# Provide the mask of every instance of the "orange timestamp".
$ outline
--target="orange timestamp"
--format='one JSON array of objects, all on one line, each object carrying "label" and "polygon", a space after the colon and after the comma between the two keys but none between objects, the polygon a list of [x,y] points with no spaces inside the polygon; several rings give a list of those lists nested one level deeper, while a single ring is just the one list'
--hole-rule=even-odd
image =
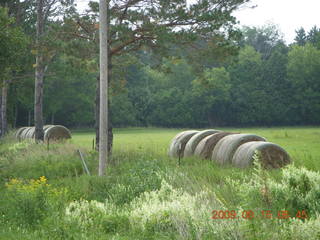
[{"label": "orange timestamp", "polygon": [[257,217],[264,219],[289,219],[291,218],[306,219],[308,218],[307,211],[305,210],[299,210],[291,214],[286,210],[280,210],[275,214],[270,210],[263,210],[255,212],[252,210],[245,210],[238,212],[235,210],[213,210],[212,213],[211,219],[246,219],[248,220],[253,219]]}]

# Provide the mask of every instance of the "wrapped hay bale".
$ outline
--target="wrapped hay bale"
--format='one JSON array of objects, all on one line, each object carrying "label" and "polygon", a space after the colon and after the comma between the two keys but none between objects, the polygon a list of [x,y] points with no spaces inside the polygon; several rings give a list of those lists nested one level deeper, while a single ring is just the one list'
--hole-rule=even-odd
[{"label": "wrapped hay bale", "polygon": [[290,163],[291,161],[290,157],[286,151],[282,148],[274,143],[257,141],[254,141],[245,143],[238,148],[235,153],[232,159],[232,164],[237,167],[243,168],[248,166],[252,164],[254,155],[256,151],[259,155],[259,159],[263,167],[268,169],[275,168],[280,168]]},{"label": "wrapped hay bale", "polygon": [[180,152],[180,156],[183,157],[183,155],[184,149],[186,144],[192,136],[199,132],[200,131],[193,130],[189,130],[177,134],[172,140],[170,145],[168,155],[171,157],[179,157],[179,154]]},{"label": "wrapped hay bale", "polygon": [[186,157],[192,156],[194,153],[195,149],[201,140],[209,135],[220,132],[219,130],[210,129],[208,130],[204,130],[199,132],[192,136],[188,142],[187,143],[185,147],[183,156]]},{"label": "wrapped hay bale", "polygon": [[[61,139],[71,138],[71,134],[69,130],[63,126],[59,125],[46,125],[43,127],[44,133],[44,138],[45,140],[52,139],[56,139],[54,140]],[[35,127],[21,127],[23,128],[19,128],[16,133],[15,136],[20,139],[31,139],[35,137]]]},{"label": "wrapped hay bale", "polygon": [[223,132],[218,132],[220,133],[215,133],[208,136],[201,140],[197,146],[193,154],[203,159],[210,159],[214,148],[218,142],[219,140],[228,135],[234,134],[235,133]]},{"label": "wrapped hay bale", "polygon": [[52,125],[47,127],[45,127],[44,134],[44,139],[45,141],[52,140],[68,139],[71,138],[71,132],[65,127],[61,125]]},{"label": "wrapped hay bale", "polygon": [[30,128],[26,135],[26,138],[34,138],[35,132],[35,127],[30,127]]},{"label": "wrapped hay bale", "polygon": [[232,162],[232,159],[235,152],[239,146],[247,142],[254,141],[266,141],[266,139],[262,137],[252,134],[232,134],[222,138],[216,145],[212,153],[211,159],[216,162],[222,165],[228,164]]},{"label": "wrapped hay bale", "polygon": [[16,138],[21,139],[21,136],[20,136],[23,131],[27,128],[29,127],[22,127],[20,128],[16,131],[15,136]]},{"label": "wrapped hay bale", "polygon": [[31,127],[28,127],[26,128],[22,131],[20,135],[21,139],[26,139],[29,131],[30,131]]},{"label": "wrapped hay bale", "polygon": [[45,131],[49,128],[55,125],[44,125],[43,130],[44,131]]}]

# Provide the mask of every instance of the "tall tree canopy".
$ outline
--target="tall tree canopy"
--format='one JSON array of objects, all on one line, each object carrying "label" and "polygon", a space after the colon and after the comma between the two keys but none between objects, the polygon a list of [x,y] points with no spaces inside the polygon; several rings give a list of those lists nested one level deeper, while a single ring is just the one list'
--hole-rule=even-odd
[{"label": "tall tree canopy", "polygon": [[15,26],[14,27],[15,19],[8,16],[8,9],[0,6],[0,64],[0,83],[2,88],[1,99],[1,123],[0,136],[4,134],[7,130],[7,94],[9,83],[11,82],[13,75],[19,71],[20,66],[21,62],[19,61],[24,52],[27,41],[26,37],[19,27]]},{"label": "tall tree canopy", "polygon": [[[161,54],[170,54],[167,50],[172,50],[174,45],[187,46],[197,41],[211,41],[215,38],[215,46],[223,47],[230,44],[239,37],[239,30],[235,28],[236,18],[230,14],[249,0],[233,0],[229,1],[211,0],[201,0],[189,5],[186,0],[176,0],[172,1],[164,0],[124,0],[118,1],[114,0],[106,1],[108,8],[108,20],[109,68],[109,82],[111,78],[113,57],[126,54],[140,49],[146,46]],[[99,5],[95,2],[90,2],[90,9],[85,16],[75,14],[67,21],[65,26],[70,35],[76,38],[80,38],[97,42],[98,16]],[[112,127],[109,130],[110,136],[112,136]],[[111,145],[112,140],[108,139]]]}]

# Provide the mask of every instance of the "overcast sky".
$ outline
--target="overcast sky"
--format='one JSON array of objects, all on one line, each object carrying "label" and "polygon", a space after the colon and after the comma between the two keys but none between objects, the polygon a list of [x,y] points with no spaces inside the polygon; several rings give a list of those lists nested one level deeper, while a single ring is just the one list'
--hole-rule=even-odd
[{"label": "overcast sky", "polygon": [[[234,14],[240,22],[241,25],[260,26],[270,22],[277,25],[280,29],[283,34],[285,39],[287,43],[292,43],[295,36],[295,30],[301,27],[304,27],[306,31],[309,31],[312,26],[316,25],[320,28],[320,0],[251,0],[250,5],[257,5],[257,7],[253,9],[244,8],[234,13]],[[87,4],[90,0],[75,0],[80,9],[86,8]]]},{"label": "overcast sky", "polygon": [[295,30],[301,27],[305,28],[306,31],[309,31],[312,26],[316,25],[320,28],[320,0],[252,0],[251,3],[253,5],[257,4],[257,7],[253,9],[246,9],[240,10],[234,14],[239,20],[241,24],[246,25],[252,25],[256,26],[259,25],[263,25],[268,22],[271,22],[279,26],[280,29],[283,33],[285,39],[287,43],[291,43],[295,36]]}]

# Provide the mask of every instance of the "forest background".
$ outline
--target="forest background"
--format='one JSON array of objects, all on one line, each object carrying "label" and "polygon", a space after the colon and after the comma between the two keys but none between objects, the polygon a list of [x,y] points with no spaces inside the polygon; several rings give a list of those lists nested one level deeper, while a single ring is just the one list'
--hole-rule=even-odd
[{"label": "forest background", "polygon": [[[208,42],[199,40],[191,45],[176,44],[172,43],[164,49],[150,46],[142,46],[136,51],[131,51],[112,58],[112,76],[110,92],[110,108],[111,120],[114,127],[141,126],[180,127],[239,126],[316,125],[320,123],[320,29],[315,25],[308,33],[302,28],[297,30],[294,44],[286,45],[281,33],[274,24],[257,27],[241,27],[241,34],[227,41],[218,37]],[[95,123],[95,106],[96,84],[98,76],[98,43],[94,37],[98,34],[97,19],[97,6],[91,2],[91,8],[82,16],[71,6],[64,10],[63,16],[50,18],[44,43],[47,64],[44,85],[44,118],[46,124],[59,124],[74,128],[93,127]],[[19,44],[24,44],[26,48],[17,53],[14,71],[10,71],[10,78],[2,74],[3,79],[9,79],[7,111],[8,126],[13,128],[33,124],[34,84],[34,58],[36,53],[32,39],[36,19],[33,5],[25,6],[24,13],[19,15],[19,9],[15,9],[14,0],[9,8],[15,18],[13,24],[23,32],[25,36],[18,35]],[[9,47],[2,43],[1,49]],[[9,14],[2,11],[2,15]]]}]

